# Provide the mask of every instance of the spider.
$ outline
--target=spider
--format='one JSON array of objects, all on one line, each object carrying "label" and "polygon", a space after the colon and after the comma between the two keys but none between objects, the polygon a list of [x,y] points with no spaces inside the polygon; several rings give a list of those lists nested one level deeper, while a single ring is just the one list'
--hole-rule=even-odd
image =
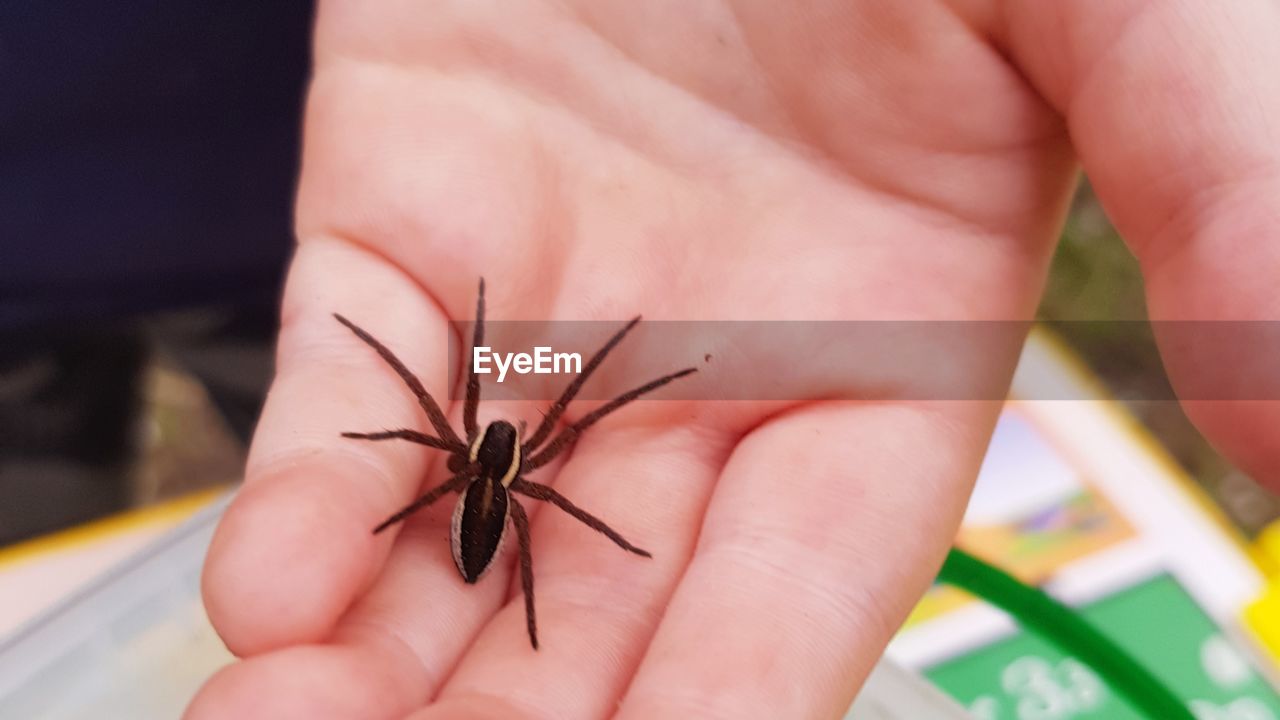
[{"label": "spider", "polygon": [[[519,552],[520,575],[530,642],[535,651],[538,647],[528,516],[515,494],[551,503],[629,552],[648,558],[651,554],[627,541],[607,524],[578,506],[549,486],[525,479],[525,475],[543,466],[570,448],[586,429],[623,406],[675,380],[697,371],[692,367],[668,374],[624,393],[579,419],[550,440],[553,430],[573,398],[606,357],[641,320],[638,315],[618,331],[595,353],[547,412],[531,437],[523,440],[524,423],[519,430],[506,420],[494,420],[481,430],[476,420],[481,387],[473,366],[469,368],[463,414],[465,441],[455,433],[440,407],[418,379],[387,347],[337,312],[333,316],[370,347],[399,375],[423,408],[437,435],[433,436],[407,428],[368,433],[344,432],[342,437],[374,441],[396,439],[405,440],[449,452],[447,465],[451,476],[377,525],[372,531],[376,535],[452,492],[461,493],[452,515],[450,539],[453,559],[465,583],[474,584],[488,571],[507,534],[508,518],[515,528]],[[485,284],[480,278],[472,347],[482,346],[484,333]]]}]

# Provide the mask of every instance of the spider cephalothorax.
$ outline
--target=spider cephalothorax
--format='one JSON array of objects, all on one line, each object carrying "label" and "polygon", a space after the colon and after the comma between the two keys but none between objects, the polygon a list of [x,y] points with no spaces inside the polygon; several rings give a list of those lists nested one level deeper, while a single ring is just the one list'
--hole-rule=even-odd
[{"label": "spider cephalothorax", "polygon": [[[626,404],[674,380],[697,371],[693,367],[666,375],[625,393],[577,420],[547,442],[569,403],[606,356],[639,321],[638,316],[617,332],[588,362],[551,407],[531,437],[522,441],[523,429],[499,419],[480,429],[476,420],[480,389],[474,367],[469,369],[463,416],[465,441],[451,428],[442,410],[415,375],[381,343],[345,317],[335,314],[336,319],[372,348],[393,368],[414,394],[436,432],[436,437],[410,429],[365,433],[343,433],[344,437],[368,440],[402,439],[447,451],[450,477],[375,527],[375,535],[451,492],[461,493],[451,521],[451,546],[456,566],[466,583],[476,583],[490,568],[505,537],[509,518],[516,531],[529,637],[533,648],[538,648],[528,518],[515,493],[550,502],[630,552],[650,558],[650,554],[628,542],[613,529],[548,486],[524,479],[524,475],[550,462],[570,446],[588,427]],[[484,330],[484,283],[481,279],[472,347],[482,346]]]}]

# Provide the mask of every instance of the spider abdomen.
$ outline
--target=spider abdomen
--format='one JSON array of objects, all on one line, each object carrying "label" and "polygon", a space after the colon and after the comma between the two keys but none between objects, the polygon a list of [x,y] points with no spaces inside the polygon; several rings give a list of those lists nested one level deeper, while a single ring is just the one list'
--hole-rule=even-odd
[{"label": "spider abdomen", "polygon": [[502,544],[506,532],[510,500],[508,492],[499,479],[481,476],[474,479],[460,495],[451,523],[451,544],[453,556],[458,569],[467,583],[475,583],[487,572]]}]

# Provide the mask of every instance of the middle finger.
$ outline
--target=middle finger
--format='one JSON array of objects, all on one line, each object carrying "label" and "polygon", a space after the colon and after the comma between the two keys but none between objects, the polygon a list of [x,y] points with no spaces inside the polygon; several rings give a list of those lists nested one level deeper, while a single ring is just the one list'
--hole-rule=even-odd
[{"label": "middle finger", "polygon": [[[517,582],[510,600],[484,630],[440,694],[440,702],[420,717],[455,717],[454,712],[473,706],[476,696],[495,696],[532,716],[598,717],[609,713],[626,686],[691,555],[710,492],[730,446],[727,440],[690,424],[675,428],[613,427],[583,443],[556,478],[555,487],[579,506],[606,522],[630,542],[652,553],[652,560],[629,554],[550,504],[539,509],[532,527],[532,549],[540,650],[532,651],[525,630],[524,605]],[[527,508],[540,501],[515,495]]]}]

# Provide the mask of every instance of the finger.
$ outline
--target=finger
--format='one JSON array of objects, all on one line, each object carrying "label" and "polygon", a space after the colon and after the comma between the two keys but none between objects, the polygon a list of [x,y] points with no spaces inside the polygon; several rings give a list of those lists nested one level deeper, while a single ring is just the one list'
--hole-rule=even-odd
[{"label": "finger", "polygon": [[[1124,2],[1072,2],[1055,4],[1053,13],[1035,4],[1010,4],[1010,41],[1013,53],[1036,83],[1069,116],[1071,133],[1087,172],[1113,219],[1142,262],[1153,320],[1273,320],[1277,310],[1275,287],[1280,271],[1280,75],[1274,71],[1280,64],[1280,4],[1266,0],[1224,3]],[[1253,474],[1280,489],[1280,443],[1272,429],[1280,423],[1280,402],[1186,402],[1188,413],[1215,444]],[[1157,337],[1176,388],[1189,399],[1201,388],[1239,387],[1269,379],[1232,377],[1245,369],[1237,362],[1197,362],[1209,339],[1177,343],[1157,326]],[[1240,335],[1241,347],[1218,349],[1218,357],[1254,358],[1264,350]]]},{"label": "finger", "polygon": [[[274,688],[268,717],[308,717],[308,713],[335,692],[327,688],[313,689],[308,682],[277,682],[284,676],[312,677],[316,663],[324,667],[372,666],[386,669],[339,676],[343,687],[334,703],[341,708],[342,698],[366,696],[377,700],[365,711],[350,717],[403,717],[433,697],[486,622],[505,601],[510,569],[501,561],[479,584],[465,584],[455,566],[450,545],[450,518],[459,497],[451,492],[429,507],[418,510],[397,526],[397,538],[375,581],[351,605],[328,634],[327,644],[303,654],[288,648],[256,656],[231,673],[229,679],[219,678],[201,692],[199,707],[239,707],[242,696],[251,696],[265,688]],[[519,418],[521,409],[516,403],[497,403],[480,408],[481,417]],[[425,485],[436,486],[447,478],[442,463],[436,461]],[[391,514],[398,506],[379,507],[379,517]],[[381,453],[390,443],[369,443]],[[451,422],[458,424],[461,412],[454,412]],[[524,641],[523,635],[514,638],[518,648]]]},{"label": "finger", "polygon": [[[596,435],[587,435],[554,481],[557,490],[613,528],[627,540],[653,553],[651,559],[629,553],[556,507],[518,494],[512,497],[536,514],[531,533],[539,649],[533,652],[525,635],[525,612],[520,586],[514,582],[506,605],[487,626],[440,693],[442,703],[494,695],[534,717],[604,717],[611,713],[638,663],[691,552],[705,505],[729,442],[684,424],[676,428],[612,425]],[[548,481],[543,472],[530,479]]]},{"label": "finger", "polygon": [[[464,582],[456,565],[451,544],[451,519],[461,495],[451,493],[428,508],[418,510],[401,523],[397,540],[377,579],[338,622],[333,637],[355,643],[390,644],[405,648],[415,659],[414,687],[434,696],[486,624],[505,603],[512,574],[511,564],[501,558],[475,585]],[[478,408],[479,427],[483,429],[490,421],[500,418],[516,423],[536,411],[532,404],[513,402],[484,403]],[[517,648],[528,646],[523,630],[512,639]],[[430,484],[443,481],[448,472],[432,472]],[[462,408],[450,416],[455,424],[461,421]],[[406,695],[405,703],[414,699]]]},{"label": "finger", "polygon": [[938,403],[931,406],[833,403],[805,407],[769,422],[739,443],[721,474],[705,518],[697,548],[621,706],[619,717],[829,718],[842,715],[891,636],[933,578],[953,536],[997,409],[997,403]]},{"label": "finger", "polygon": [[[427,689],[415,687],[414,658],[392,646],[352,645],[309,645],[289,648],[230,665],[215,674],[197,694],[183,716],[187,720],[292,720],[401,718],[413,707],[421,706],[427,699]],[[416,696],[416,701],[406,705],[405,696]]]},{"label": "finger", "polygon": [[435,703],[410,715],[406,720],[521,720],[545,717],[519,708],[502,697],[500,691],[496,694],[489,693],[448,698]]},{"label": "finger", "polygon": [[245,656],[285,645],[322,640],[354,598],[378,573],[394,532],[375,537],[369,531],[394,508],[404,505],[418,491],[429,458],[440,452],[409,443],[374,443],[341,438],[341,432],[425,426],[413,396],[390,368],[330,316],[340,310],[386,342],[415,370],[431,392],[445,398],[447,325],[440,309],[407,278],[374,256],[341,242],[321,241],[302,244],[292,266],[286,293],[276,376],[255,435],[243,487],[219,525],[204,568],[203,595],[212,622],[232,651]]}]

